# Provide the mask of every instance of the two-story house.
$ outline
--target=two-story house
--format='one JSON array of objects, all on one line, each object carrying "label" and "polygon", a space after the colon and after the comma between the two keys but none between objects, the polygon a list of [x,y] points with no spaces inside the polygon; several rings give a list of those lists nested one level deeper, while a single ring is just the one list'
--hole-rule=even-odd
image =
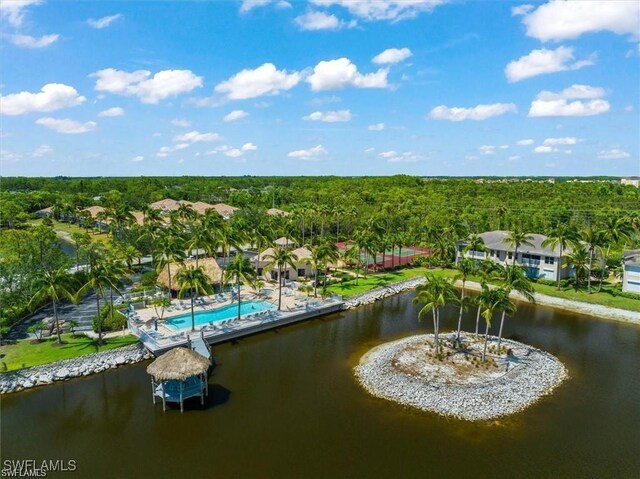
[{"label": "two-story house", "polygon": [[622,267],[623,265],[623,280],[622,291],[636,293],[640,294],[640,250],[628,250],[623,252]]}]

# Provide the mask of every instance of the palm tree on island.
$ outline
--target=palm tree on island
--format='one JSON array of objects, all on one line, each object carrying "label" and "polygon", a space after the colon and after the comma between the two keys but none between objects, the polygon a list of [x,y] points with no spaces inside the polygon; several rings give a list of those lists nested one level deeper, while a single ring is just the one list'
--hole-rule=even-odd
[{"label": "palm tree on island", "polygon": [[501,320],[499,329],[498,340],[498,351],[500,350],[503,328],[506,317],[506,315],[515,313],[516,309],[515,303],[512,302],[509,297],[512,291],[517,292],[529,302],[536,303],[533,294],[535,290],[531,282],[528,278],[523,268],[519,266],[507,265],[503,266],[497,265],[496,276],[499,280],[500,287],[505,290],[507,295],[506,300],[502,301],[499,308],[502,312]]},{"label": "palm tree on island", "polygon": [[257,274],[251,263],[251,261],[242,254],[237,254],[232,262],[227,267],[225,270],[225,280],[227,281],[235,277],[237,291],[238,307],[237,314],[238,320],[240,320],[241,314],[241,284],[243,284],[254,287]]},{"label": "palm tree on island", "polygon": [[486,325],[483,351],[482,356],[482,363],[485,364],[488,339],[488,335],[494,313],[497,310],[507,311],[511,312],[513,303],[509,300],[508,293],[504,288],[493,288],[485,287],[479,297],[479,301],[483,309],[482,315]]},{"label": "palm tree on island", "polygon": [[179,287],[178,296],[180,298],[184,298],[186,293],[189,292],[191,307],[192,331],[195,331],[195,322],[194,301],[196,296],[203,293],[210,294],[212,293],[212,288],[209,280],[202,267],[197,267],[191,266],[180,269],[177,274],[176,277]]},{"label": "palm tree on island", "polygon": [[458,263],[456,267],[459,272],[454,279],[454,281],[461,280],[462,282],[461,295],[459,303],[459,313],[457,331],[456,342],[459,343],[460,339],[462,321],[463,311],[468,304],[465,297],[465,285],[470,275],[474,274],[477,270],[477,266],[473,260],[467,258],[463,258]]},{"label": "palm tree on island", "polygon": [[297,268],[296,262],[298,259],[297,255],[287,248],[276,246],[271,254],[266,254],[263,259],[267,260],[269,263],[265,266],[264,271],[266,272],[274,268],[277,268],[279,288],[278,310],[281,310],[282,290],[284,271],[289,266],[294,269]]},{"label": "palm tree on island", "polygon": [[456,292],[451,279],[437,276],[433,274],[425,273],[426,283],[417,287],[414,303],[424,304],[418,315],[419,319],[429,312],[431,312],[434,326],[434,335],[435,355],[439,356],[439,339],[440,311],[445,305],[456,300]]}]

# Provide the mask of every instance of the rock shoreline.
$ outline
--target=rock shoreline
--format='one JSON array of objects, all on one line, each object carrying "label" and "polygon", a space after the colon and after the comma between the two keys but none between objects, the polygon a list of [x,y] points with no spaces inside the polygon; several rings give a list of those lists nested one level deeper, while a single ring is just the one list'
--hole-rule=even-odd
[{"label": "rock shoreline", "polygon": [[353,369],[358,381],[370,394],[408,406],[450,417],[472,421],[488,420],[516,413],[532,405],[544,396],[549,394],[568,377],[567,370],[559,360],[550,354],[522,343],[510,340],[502,340],[502,344],[511,349],[517,365],[496,379],[487,382],[460,384],[449,381],[445,377],[435,381],[399,371],[392,363],[394,358],[399,352],[416,343],[422,343],[426,340],[433,341],[433,335],[418,335],[387,343],[372,349],[361,358],[359,365]]},{"label": "rock shoreline", "polygon": [[408,291],[414,289],[420,285],[425,284],[426,280],[425,276],[416,276],[416,277],[401,281],[392,283],[382,286],[377,287],[373,289],[353,296],[345,300],[344,303],[343,309],[346,310],[369,304],[387,297]]},{"label": "rock shoreline", "polygon": [[12,393],[37,386],[45,385],[78,377],[87,376],[124,365],[136,363],[154,357],[141,343],[132,345],[122,347],[69,359],[63,360],[10,372],[0,374],[0,394]]}]

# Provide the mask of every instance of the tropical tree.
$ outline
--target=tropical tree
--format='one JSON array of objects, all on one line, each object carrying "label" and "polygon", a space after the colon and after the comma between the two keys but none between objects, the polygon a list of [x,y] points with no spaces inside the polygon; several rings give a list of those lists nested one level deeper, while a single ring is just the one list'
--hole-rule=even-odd
[{"label": "tropical tree", "polygon": [[89,291],[94,290],[96,294],[97,318],[97,322],[98,344],[102,344],[102,317],[100,313],[100,297],[106,301],[106,288],[112,289],[119,293],[116,282],[112,273],[104,262],[104,258],[98,261],[90,261],[88,266],[86,280],[85,284],[81,286],[74,296],[76,302]]},{"label": "tropical tree", "polygon": [[571,268],[574,272],[574,286],[578,290],[583,280],[590,276],[590,265],[592,260],[589,253],[586,248],[580,245],[575,247],[571,253],[566,255],[564,260],[563,267]]},{"label": "tropical tree", "polygon": [[602,254],[602,249],[605,242],[605,236],[603,231],[590,227],[580,233],[581,238],[588,250],[589,259],[587,279],[588,287],[588,293],[591,294],[592,292],[591,284],[592,280],[593,262],[596,254]]},{"label": "tropical tree", "polygon": [[602,289],[603,283],[611,248],[612,246],[621,242],[621,241],[630,239],[633,234],[634,230],[633,226],[628,217],[620,217],[610,216],[606,221],[604,229],[602,231],[604,242],[608,245],[603,260],[603,266],[600,277],[598,291],[599,293]]},{"label": "tropical tree", "polygon": [[74,280],[73,276],[67,272],[65,267],[52,271],[42,270],[36,279],[34,285],[35,293],[29,303],[29,307],[36,305],[48,300],[52,301],[58,345],[62,343],[58,310],[58,305],[61,300],[65,298],[74,301],[73,291],[72,293]]},{"label": "tropical tree", "polygon": [[440,311],[446,304],[456,301],[456,295],[452,280],[448,278],[444,278],[433,274],[425,273],[426,283],[417,287],[414,303],[424,304],[418,315],[419,319],[429,312],[431,312],[434,326],[434,343],[436,356],[439,356],[439,339]]},{"label": "tropical tree", "polygon": [[[531,282],[527,276],[523,268],[519,266],[508,265],[502,266],[498,265],[494,273],[502,289],[506,291],[508,299],[513,290],[530,302],[535,302],[534,293],[534,288]],[[498,350],[499,350],[501,342],[503,328],[506,317],[506,315],[515,313],[515,303],[512,309],[506,306],[509,306],[504,301],[499,308],[502,312],[498,338]]]},{"label": "tropical tree", "polygon": [[482,252],[486,252],[487,248],[485,245],[484,239],[478,234],[473,233],[468,236],[466,241],[466,245],[463,250],[463,254],[472,251]]},{"label": "tropical tree", "polygon": [[513,263],[511,264],[515,265],[517,259],[518,249],[522,246],[533,246],[534,237],[523,230],[519,228],[517,228],[507,234],[504,240],[508,245],[514,248]]},{"label": "tropical tree", "polygon": [[76,270],[79,266],[80,260],[80,256],[84,248],[86,248],[91,242],[91,238],[87,233],[80,231],[74,231],[70,235],[75,247],[76,265]]},{"label": "tropical tree", "polygon": [[264,256],[264,259],[268,262],[264,269],[265,272],[277,267],[279,289],[278,310],[281,310],[281,302],[284,271],[288,266],[294,269],[298,268],[296,262],[298,259],[297,255],[287,248],[276,246],[271,253]]},{"label": "tropical tree", "polygon": [[167,265],[168,273],[168,279],[169,295],[171,295],[172,287],[171,265],[174,263],[183,263],[185,258],[185,253],[183,247],[183,243],[182,238],[167,231],[161,235],[156,243],[156,247],[154,251],[153,260],[156,266],[156,270],[159,274]]},{"label": "tropical tree", "polygon": [[488,335],[494,313],[496,310],[511,311],[511,305],[514,304],[510,301],[508,292],[502,288],[491,288],[485,287],[478,298],[483,309],[482,316],[485,321],[486,326],[485,331],[484,346],[482,356],[482,363],[484,363],[486,358],[486,353],[488,341]]},{"label": "tropical tree", "polygon": [[227,267],[224,272],[227,281],[235,277],[238,300],[238,320],[240,320],[241,314],[241,283],[250,286],[254,286],[257,274],[251,263],[251,261],[242,254],[237,254],[232,262]]},{"label": "tropical tree", "polygon": [[189,267],[185,267],[179,270],[176,276],[177,281],[179,286],[178,297],[183,298],[187,292],[189,293],[191,305],[192,331],[195,331],[195,321],[194,302],[195,296],[199,295],[203,293],[210,294],[212,293],[212,288],[209,279],[206,275],[202,267],[197,267],[191,266]]},{"label": "tropical tree", "polygon": [[553,251],[557,246],[559,249],[559,268],[557,282],[557,289],[560,289],[560,283],[562,274],[563,260],[563,253],[566,249],[579,243],[579,236],[577,228],[573,225],[559,224],[550,231],[547,238],[542,242],[542,246],[551,248]]},{"label": "tropical tree", "polygon": [[212,241],[213,240],[208,228],[204,223],[200,223],[192,228],[190,236],[186,244],[188,250],[190,254],[196,249],[195,260],[195,266],[198,267],[199,252],[200,248],[206,251],[210,249]]},{"label": "tropical tree", "polygon": [[[492,278],[495,270],[498,264],[488,259],[484,259],[479,265],[476,272],[480,277],[481,290],[484,290],[487,286],[489,282]],[[475,329],[475,335],[477,336],[479,333],[479,326],[482,307],[480,295],[476,296],[475,301],[477,305],[477,311]]]},{"label": "tropical tree", "polygon": [[475,262],[472,259],[462,258],[456,266],[458,273],[453,281],[461,280],[462,284],[458,322],[456,341],[459,344],[460,338],[462,321],[463,309],[468,306],[468,302],[465,302],[465,286],[469,276],[475,273],[477,269]]}]

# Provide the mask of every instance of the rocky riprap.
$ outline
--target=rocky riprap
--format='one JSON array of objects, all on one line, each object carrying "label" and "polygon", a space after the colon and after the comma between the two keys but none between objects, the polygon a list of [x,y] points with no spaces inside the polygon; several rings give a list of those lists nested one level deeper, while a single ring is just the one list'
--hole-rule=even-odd
[{"label": "rocky riprap", "polygon": [[344,303],[343,309],[346,310],[369,304],[387,297],[394,295],[413,289],[426,282],[425,276],[418,276],[407,280],[388,284],[383,286],[377,287],[371,290],[353,296],[345,300]]},{"label": "rocky riprap", "polygon": [[46,364],[0,374],[0,394],[10,393],[37,386],[44,385],[77,377],[86,376],[124,365],[139,362],[154,357],[141,343],[123,347]]},{"label": "rocky riprap", "polygon": [[[359,382],[370,394],[405,405],[446,416],[467,420],[487,420],[515,413],[528,407],[544,396],[548,394],[568,377],[566,369],[559,360],[550,354],[518,342],[503,339],[502,344],[512,350],[513,367],[507,372],[496,379],[475,384],[471,383],[462,384],[451,381],[444,377],[439,380],[429,380],[419,375],[414,375],[399,371],[393,364],[394,358],[407,348],[433,340],[433,335],[419,335],[384,344],[371,350],[361,358],[360,363],[355,369],[355,374]],[[498,338],[490,337],[493,341]]]}]

